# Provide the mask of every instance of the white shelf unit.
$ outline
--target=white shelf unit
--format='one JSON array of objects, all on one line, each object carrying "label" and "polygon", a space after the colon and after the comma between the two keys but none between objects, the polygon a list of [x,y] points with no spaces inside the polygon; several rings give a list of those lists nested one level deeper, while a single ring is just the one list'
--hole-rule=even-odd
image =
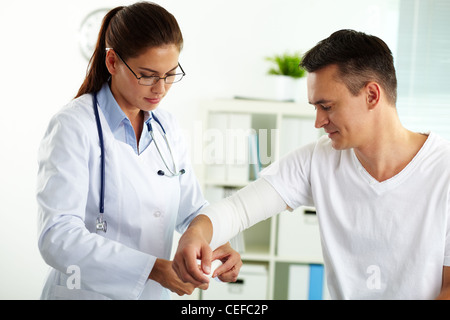
[{"label": "white shelf unit", "polygon": [[[203,102],[201,106],[203,130],[211,129],[211,116],[222,114],[245,115],[251,119],[251,127],[257,132],[265,128],[268,137],[264,151],[271,150],[270,158],[272,163],[294,148],[318,138],[323,132],[314,128],[315,112],[314,108],[307,104],[284,102],[237,99],[222,99]],[[323,264],[318,233],[318,226],[308,226],[312,231],[314,239],[308,239],[306,245],[318,248],[313,254],[297,252],[303,244],[297,243],[296,238],[299,229],[283,232],[279,230],[280,225],[289,225],[290,221],[281,219],[294,219],[298,222],[302,217],[304,207],[291,213],[285,212],[260,223],[243,232],[245,250],[241,254],[244,264],[263,264],[267,269],[267,299],[288,299],[289,267],[295,265]],[[206,197],[211,203],[218,199],[208,199],[208,189],[231,188],[240,189],[252,181],[246,175],[238,179],[211,178],[208,173],[210,162],[206,161],[203,165],[203,179],[201,179]],[[282,236],[293,245],[289,248],[278,248]],[[313,221],[315,216],[305,218]],[[265,142],[259,139],[260,144]],[[275,133],[272,138],[271,133]]]}]

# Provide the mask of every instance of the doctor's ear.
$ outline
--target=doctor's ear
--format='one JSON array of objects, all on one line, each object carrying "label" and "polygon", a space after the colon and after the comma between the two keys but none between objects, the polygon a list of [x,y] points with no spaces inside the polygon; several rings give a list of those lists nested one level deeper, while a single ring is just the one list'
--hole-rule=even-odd
[{"label": "doctor's ear", "polygon": [[105,62],[106,64],[106,66],[110,74],[113,75],[117,73],[117,67],[118,57],[114,50],[108,49],[107,49]]}]

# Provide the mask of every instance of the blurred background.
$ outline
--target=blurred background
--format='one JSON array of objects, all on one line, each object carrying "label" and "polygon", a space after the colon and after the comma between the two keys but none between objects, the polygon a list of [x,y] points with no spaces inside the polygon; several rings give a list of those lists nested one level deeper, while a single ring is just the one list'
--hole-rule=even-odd
[{"label": "blurred background", "polygon": [[[380,0],[376,1],[356,0],[189,0],[161,0],[156,2],[175,15],[183,32],[185,42],[180,61],[187,75],[180,84],[176,84],[160,106],[174,113],[184,130],[192,149],[192,138],[200,103],[206,99],[231,98],[236,96],[263,97],[272,84],[267,73],[269,65],[265,57],[288,52],[304,52],[336,30],[347,28],[372,34],[384,39],[394,53],[399,81],[399,96],[398,107],[401,119],[409,129],[421,131],[435,131],[450,140],[449,84],[450,60],[449,30],[450,2],[442,0]],[[1,108],[0,125],[0,180],[0,299],[38,299],[47,269],[37,250],[36,204],[35,195],[38,146],[51,117],[74,97],[85,75],[88,62],[89,40],[97,35],[100,21],[95,11],[133,3],[136,1],[97,0],[58,1],[54,0],[3,1],[0,10],[0,104]],[[196,168],[202,163],[194,163]]]}]

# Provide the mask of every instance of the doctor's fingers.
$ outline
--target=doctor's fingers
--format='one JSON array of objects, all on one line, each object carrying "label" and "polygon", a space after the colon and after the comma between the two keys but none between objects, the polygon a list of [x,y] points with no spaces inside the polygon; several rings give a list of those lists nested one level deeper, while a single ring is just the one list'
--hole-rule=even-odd
[{"label": "doctor's fingers", "polygon": [[239,274],[239,270],[237,268],[233,267],[232,269],[225,272],[219,275],[218,278],[223,282],[236,282],[238,278]]},{"label": "doctor's fingers", "polygon": [[213,252],[213,260],[217,259],[221,261],[222,265],[218,266],[214,272],[213,277],[218,276],[230,271],[235,274],[238,275],[243,263],[242,262],[240,254],[229,246],[227,247],[220,247],[226,249],[219,252],[220,248]]},{"label": "doctor's fingers", "polygon": [[197,287],[202,290],[207,290],[209,287],[209,283],[204,283],[201,285]]},{"label": "doctor's fingers", "polygon": [[238,259],[230,259],[228,260],[223,264],[215,270],[213,277],[214,277],[218,276],[221,281],[226,282],[236,282],[237,279],[241,268],[243,264],[240,258]]},{"label": "doctor's fingers", "polygon": [[[179,281],[178,285],[173,286],[170,290],[180,296],[189,295],[191,295],[197,286],[196,286],[191,283],[186,283],[179,280]],[[207,290],[209,286],[209,284],[208,283],[204,283],[197,287],[202,290]]]},{"label": "doctor's fingers", "polygon": [[187,282],[192,284],[197,287],[200,287],[202,284],[209,283],[209,280],[203,273],[200,269],[195,258],[193,260],[194,263],[188,263],[193,259],[187,259],[182,255],[177,253],[174,259],[174,264],[173,262],[172,267],[177,275],[183,282]]}]

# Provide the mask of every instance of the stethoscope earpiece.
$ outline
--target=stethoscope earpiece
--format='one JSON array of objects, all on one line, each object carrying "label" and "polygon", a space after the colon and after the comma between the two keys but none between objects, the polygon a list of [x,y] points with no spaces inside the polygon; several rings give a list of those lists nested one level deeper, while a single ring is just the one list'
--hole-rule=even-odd
[{"label": "stethoscope earpiece", "polygon": [[166,131],[157,117],[152,113],[152,117],[155,122],[159,125],[162,130],[162,135],[164,139],[166,145],[169,151],[171,159],[173,164],[173,169],[169,168],[168,164],[165,159],[159,147],[154,134],[153,127],[150,120],[147,123],[148,130],[151,136],[157,150],[164,165],[170,174],[166,174],[164,170],[160,170],[156,173],[160,176],[175,177],[182,175],[186,172],[182,168],[179,172],[177,169],[174,157],[168,140],[166,135]]},{"label": "stethoscope earpiece", "polygon": [[[185,169],[181,169],[178,174],[172,176],[179,176],[185,174],[186,170],[185,172]],[[166,173],[162,170],[160,170],[156,173],[160,176],[164,176],[165,174]]]}]

